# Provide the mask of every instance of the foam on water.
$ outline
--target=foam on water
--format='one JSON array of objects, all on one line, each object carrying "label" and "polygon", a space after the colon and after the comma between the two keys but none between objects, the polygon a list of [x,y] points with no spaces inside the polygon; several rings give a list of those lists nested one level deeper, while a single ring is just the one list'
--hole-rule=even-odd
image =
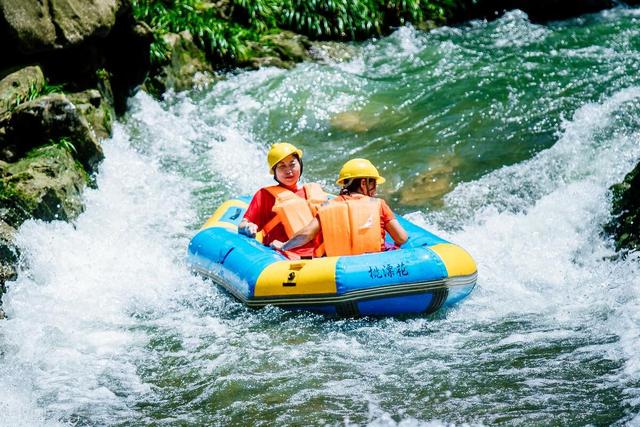
[{"label": "foam on water", "polygon": [[[139,317],[169,305],[172,295],[183,283],[189,283],[191,277],[176,256],[176,246],[183,246],[186,225],[191,219],[189,183],[159,169],[155,161],[134,151],[123,128],[117,125],[113,139],[104,145],[106,159],[101,166],[98,177],[99,190],[85,190],[86,211],[74,223],[29,221],[20,228],[17,238],[25,263],[17,281],[9,286],[3,305],[9,319],[3,322],[1,339],[5,354],[1,370],[4,385],[0,389],[4,402],[11,401],[4,396],[28,394],[39,407],[45,408],[50,418],[109,420],[114,411],[126,418],[130,401],[121,397],[147,393],[150,387],[140,381],[137,371],[136,360],[150,338],[139,330]],[[18,407],[13,412],[21,413],[29,410]]]},{"label": "foam on water", "polygon": [[[639,266],[636,257],[614,260],[611,242],[602,236],[601,226],[609,219],[608,189],[613,183],[621,181],[640,156],[640,126],[621,126],[621,122],[640,111],[640,88],[633,87],[619,92],[603,102],[585,105],[567,122],[557,144],[520,164],[502,168],[476,181],[458,186],[446,199],[451,210],[432,215],[414,214],[409,217],[431,229],[443,227],[443,234],[469,250],[478,263],[480,275],[479,288],[472,299],[460,307],[457,316],[473,316],[482,321],[494,321],[512,316],[532,315],[553,328],[560,328],[555,332],[570,339],[576,326],[587,327],[601,335],[618,337],[617,344],[591,350],[610,360],[624,360],[624,371],[617,380],[629,383],[627,391],[637,406],[638,393],[636,380],[640,375],[640,355],[635,349],[640,348],[640,316],[637,311],[640,292]],[[517,332],[502,341],[524,343],[554,340],[553,333],[546,330],[524,334]],[[464,224],[461,229],[448,227],[452,216]]]}]

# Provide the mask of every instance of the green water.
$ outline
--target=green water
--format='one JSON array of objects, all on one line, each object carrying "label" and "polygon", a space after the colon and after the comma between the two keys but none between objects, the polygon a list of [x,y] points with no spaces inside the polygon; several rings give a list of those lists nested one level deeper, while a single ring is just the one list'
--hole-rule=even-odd
[{"label": "green water", "polygon": [[[3,299],[9,317],[0,333],[1,368],[0,406],[17,424],[130,425],[370,425],[374,426],[509,425],[640,425],[640,269],[637,257],[614,259],[611,243],[600,231],[609,218],[608,188],[634,167],[640,157],[640,14],[637,9],[616,9],[567,21],[535,26],[522,13],[512,12],[494,22],[479,22],[425,33],[406,27],[386,38],[352,46],[352,60],[341,63],[304,63],[291,70],[266,69],[232,75],[212,86],[184,94],[170,94],[160,103],[141,93],[132,100],[130,113],[105,145],[106,158],[97,179],[99,190],[87,192],[87,210],[74,226],[31,222],[21,229],[20,241],[29,267]],[[458,307],[429,316],[375,319],[334,319],[276,309],[250,310],[207,281],[191,274],[183,261],[188,241],[219,203],[238,194],[250,194],[272,181],[264,164],[269,144],[284,139],[304,148],[305,178],[332,189],[341,164],[352,157],[368,157],[387,179],[381,193],[395,211],[468,250],[479,265],[478,287]]]},{"label": "green water", "polygon": [[[569,120],[576,109],[588,102],[597,102],[624,88],[637,84],[639,39],[633,28],[636,16],[621,18],[618,13],[591,16],[542,26],[529,23],[525,15],[516,12],[494,23],[475,23],[456,29],[443,28],[427,34],[404,28],[388,38],[356,47],[356,60],[342,66],[310,64],[239,89],[245,95],[260,103],[260,107],[236,111],[243,126],[262,147],[279,140],[288,140],[304,148],[309,163],[307,178],[330,184],[344,159],[356,156],[367,157],[380,167],[389,181],[384,191],[403,213],[418,207],[440,206],[443,195],[461,182],[474,180],[499,167],[520,162],[555,143],[563,120]],[[237,102],[228,92],[206,98],[204,105],[212,107]],[[435,188],[425,192],[428,183]]]}]

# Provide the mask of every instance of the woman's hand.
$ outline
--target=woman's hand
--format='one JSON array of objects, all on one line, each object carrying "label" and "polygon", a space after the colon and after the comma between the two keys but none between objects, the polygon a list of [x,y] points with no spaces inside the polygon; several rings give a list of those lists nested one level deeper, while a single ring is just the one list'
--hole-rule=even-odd
[{"label": "woman's hand", "polygon": [[279,250],[281,251],[284,245],[284,243],[278,240],[275,240],[270,243],[270,247],[275,250]]},{"label": "woman's hand", "polygon": [[244,218],[238,226],[238,232],[252,238],[256,237],[257,229],[258,228],[256,224],[252,223],[245,219]]}]

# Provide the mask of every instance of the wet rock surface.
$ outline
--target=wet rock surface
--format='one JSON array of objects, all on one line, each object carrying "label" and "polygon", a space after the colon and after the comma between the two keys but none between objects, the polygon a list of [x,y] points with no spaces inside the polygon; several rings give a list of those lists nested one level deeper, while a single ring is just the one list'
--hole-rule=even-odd
[{"label": "wet rock surface", "polygon": [[[5,291],[4,284],[8,281],[15,280],[17,277],[16,265],[19,257],[19,249],[15,246],[14,237],[16,230],[4,221],[0,220],[0,297]],[[2,313],[0,309],[0,320],[2,317]]]},{"label": "wet rock surface", "polygon": [[615,247],[617,251],[627,252],[640,250],[640,163],[625,177],[624,181],[611,187],[612,204],[611,213],[613,218],[605,227],[605,232],[612,236],[615,242]]},{"label": "wet rock surface", "polygon": [[454,188],[454,177],[458,169],[461,165],[460,159],[452,155],[448,156],[436,157],[427,160],[427,165],[426,170],[420,173],[403,188],[400,192],[400,203],[407,206],[421,206],[428,204],[439,206],[443,204],[443,197]]}]

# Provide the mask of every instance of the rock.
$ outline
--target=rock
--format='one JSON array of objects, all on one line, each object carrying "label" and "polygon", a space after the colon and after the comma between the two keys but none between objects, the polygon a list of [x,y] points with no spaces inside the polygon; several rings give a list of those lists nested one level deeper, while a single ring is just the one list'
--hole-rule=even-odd
[{"label": "rock", "polygon": [[187,30],[178,34],[169,33],[163,36],[163,40],[169,49],[169,59],[167,64],[162,68],[161,75],[163,82],[164,90],[168,89],[172,89],[177,92],[187,90],[196,87],[203,86],[215,80],[215,78],[212,67],[207,60],[204,52],[197,47],[193,40],[192,36]]},{"label": "rock", "polygon": [[77,45],[89,38],[102,38],[106,37],[116,21],[116,16],[122,5],[119,0],[49,0],[52,13],[52,18],[58,33],[58,41],[65,45]]},{"label": "rock", "polygon": [[427,160],[427,170],[417,175],[415,179],[407,186],[400,191],[400,203],[410,206],[421,206],[427,203],[437,206],[442,205],[443,201],[443,196],[453,189],[453,177],[460,164],[460,159],[451,155],[450,156],[434,158]]},{"label": "rock", "polygon": [[378,123],[379,119],[373,116],[370,117],[359,111],[345,111],[347,112],[342,112],[335,115],[330,119],[330,123],[333,128],[338,130],[350,132],[360,133],[368,131]]},{"label": "rock", "polygon": [[116,21],[116,17],[119,10],[123,5],[120,0],[0,0],[0,11],[9,36],[20,54],[29,54],[67,47],[76,46],[88,39],[106,37]]},{"label": "rock", "polygon": [[100,79],[97,75],[98,70],[106,70],[110,76],[114,108],[117,114],[125,113],[127,100],[144,80],[150,68],[150,46],[153,39],[152,30],[145,24],[134,20],[131,0],[0,0],[0,69],[11,67],[23,63],[39,63],[49,81],[55,83],[64,83],[67,91],[82,91],[100,85]]},{"label": "rock", "polygon": [[448,16],[452,16],[451,23],[481,18],[488,19],[495,19],[507,11],[518,9],[526,13],[532,22],[543,22],[553,20],[561,20],[614,7],[620,2],[613,0],[475,0],[470,4],[460,3],[447,9]]},{"label": "rock", "polygon": [[115,112],[109,102],[104,98],[99,90],[95,89],[90,89],[85,91],[76,93],[70,93],[66,95],[76,107],[80,113],[87,121],[98,140],[107,139],[112,135],[112,129]]},{"label": "rock", "polygon": [[104,63],[99,65],[98,69],[103,68],[109,72],[115,112],[120,115],[125,113],[127,105],[127,99],[132,96],[145,79],[150,69],[151,63],[150,47],[153,40],[153,33],[147,24],[135,21],[129,10],[118,21],[109,37],[100,46],[100,51],[104,56]]},{"label": "rock", "polygon": [[51,94],[20,105],[12,114],[7,126],[5,142],[14,155],[10,160],[15,160],[32,148],[53,142],[67,140],[73,145],[76,157],[91,174],[104,157],[102,149],[90,125],[78,109],[64,94]]},{"label": "rock", "polygon": [[604,226],[604,231],[615,239],[615,250],[624,252],[640,250],[640,162],[625,178],[623,182],[612,186],[610,190],[612,198],[612,204],[611,213],[613,218],[609,223]]},{"label": "rock", "polygon": [[324,41],[326,42],[312,42],[310,50],[310,54],[313,59],[323,63],[332,62],[347,62],[353,59],[356,54],[356,49],[351,45],[344,43]]},{"label": "rock", "polygon": [[6,222],[9,226],[16,227],[29,218],[41,219],[46,221],[59,220],[70,220],[76,217],[83,209],[81,194],[88,181],[88,176],[82,167],[77,163],[67,148],[51,144],[46,146],[36,148],[30,151],[26,157],[15,163],[3,163],[0,180],[0,220]]},{"label": "rock", "polygon": [[297,62],[301,62],[310,59],[310,55],[309,50],[311,46],[309,39],[305,36],[288,31],[283,31],[278,33],[262,36],[260,42],[272,46],[276,52],[278,52],[281,59]]},{"label": "rock", "polygon": [[45,84],[45,78],[39,66],[30,66],[21,69],[10,74],[0,80],[0,123],[7,118],[10,111],[21,103],[29,99],[29,97],[41,92]]},{"label": "rock", "polygon": [[[0,298],[5,291],[4,285],[8,281],[15,280],[17,276],[16,267],[19,256],[19,250],[15,245],[14,238],[16,230],[5,222],[0,219]],[[0,313],[0,320],[2,317],[2,313]]]},{"label": "rock", "polygon": [[16,49],[22,53],[27,53],[38,52],[55,48],[57,38],[56,29],[50,15],[50,9],[47,1],[29,0],[0,0],[0,21],[6,29],[3,38],[11,43]]},{"label": "rock", "polygon": [[247,57],[239,60],[239,65],[245,67],[258,68],[268,66],[273,66],[281,68],[292,68],[296,63],[311,59],[311,55],[309,51],[311,47],[311,43],[307,37],[288,31],[283,31],[278,33],[262,36],[258,42],[251,42],[247,43],[248,51]]}]

